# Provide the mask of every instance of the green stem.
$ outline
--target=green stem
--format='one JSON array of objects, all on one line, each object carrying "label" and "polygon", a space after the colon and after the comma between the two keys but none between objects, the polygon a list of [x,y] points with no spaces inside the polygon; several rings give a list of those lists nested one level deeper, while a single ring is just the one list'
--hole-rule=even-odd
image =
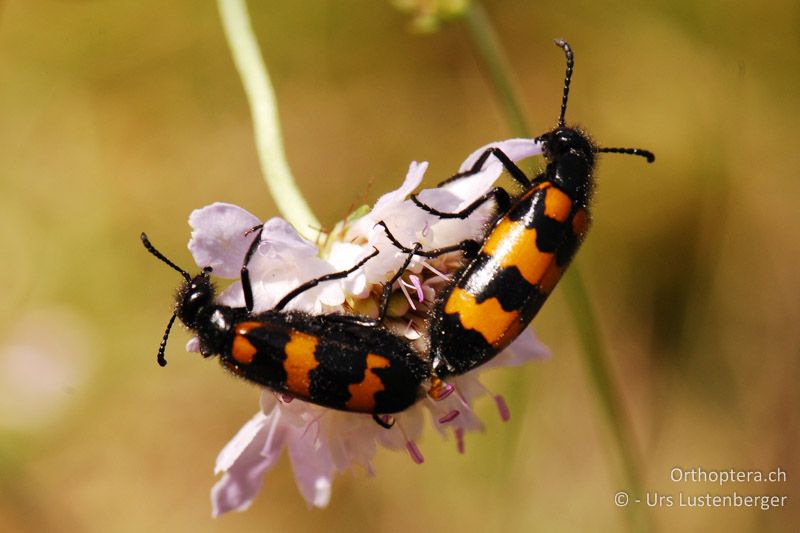
[{"label": "green stem", "polygon": [[228,44],[241,79],[250,106],[254,128],[255,141],[262,173],[268,188],[282,216],[297,229],[300,234],[311,239],[316,237],[315,231],[320,225],[296,184],[286,159],[274,91],[251,24],[245,0],[218,0],[218,6]]},{"label": "green stem", "polygon": [[497,35],[482,5],[477,0],[472,2],[467,10],[465,19],[471,40],[481,59],[495,91],[512,134],[519,137],[533,137],[527,125],[514,88],[515,84],[512,78],[512,71],[504,54]]},{"label": "green stem", "polygon": [[[620,392],[612,377],[608,362],[608,356],[603,345],[597,321],[592,310],[591,302],[581,277],[578,265],[573,264],[561,284],[574,318],[586,364],[598,399],[620,456],[627,492],[631,493],[632,500],[642,495],[637,453],[628,418],[623,406]],[[478,0],[472,0],[465,18],[470,37],[483,62],[513,134],[526,137],[531,137],[509,74],[510,70],[497,36],[483,7]],[[627,514],[634,530],[649,530],[649,519],[644,508],[632,503],[633,509]],[[613,495],[609,494],[609,505],[613,505],[612,500]]]},{"label": "green stem", "polygon": [[[627,415],[624,408],[620,392],[614,381],[607,361],[608,357],[603,345],[589,296],[577,266],[573,264],[561,282],[569,306],[574,316],[583,350],[584,360],[594,384],[596,393],[618,449],[625,473],[626,491],[631,494],[631,500],[639,498],[643,495],[641,480],[638,467],[639,458]],[[644,508],[632,502],[634,513],[628,515],[631,519],[634,530],[648,531],[648,518],[645,514]]]}]

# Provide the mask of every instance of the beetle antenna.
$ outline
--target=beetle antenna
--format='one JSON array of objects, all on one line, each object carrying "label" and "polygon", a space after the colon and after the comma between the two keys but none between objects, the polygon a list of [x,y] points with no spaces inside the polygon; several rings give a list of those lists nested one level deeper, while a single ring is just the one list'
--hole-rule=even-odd
[{"label": "beetle antenna", "polygon": [[561,108],[558,124],[559,127],[565,127],[565,115],[567,104],[569,91],[574,65],[574,56],[570,45],[564,40],[557,39],[553,42],[559,47],[562,48],[565,53],[567,62]]},{"label": "beetle antenna", "polygon": [[[146,249],[157,258],[180,273],[188,283],[192,279],[189,273],[179,267],[167,258],[152,245],[144,232],[142,232],[140,237]],[[169,331],[169,327],[167,331]]]},{"label": "beetle antenna", "polygon": [[165,358],[165,350],[168,338],[172,327],[175,321],[177,314],[173,313],[169,321],[165,331],[164,335],[160,344],[158,352],[157,357],[158,364],[162,367],[166,366],[167,362]]},{"label": "beetle antenna", "polygon": [[621,154],[634,155],[643,157],[647,159],[648,163],[653,163],[655,160],[655,155],[651,151],[643,149],[637,148],[618,148],[595,148],[593,151],[596,153],[617,153]]}]

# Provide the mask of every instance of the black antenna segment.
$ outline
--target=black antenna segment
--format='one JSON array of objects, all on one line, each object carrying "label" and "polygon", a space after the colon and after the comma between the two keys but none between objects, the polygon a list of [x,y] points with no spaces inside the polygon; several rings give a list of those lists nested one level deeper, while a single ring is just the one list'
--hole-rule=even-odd
[{"label": "black antenna segment", "polygon": [[140,237],[145,248],[152,254],[157,258],[180,273],[188,283],[192,279],[189,273],[179,267],[167,258],[154,247],[150,242],[148,238],[144,232],[142,232]]},{"label": "black antenna segment", "polygon": [[561,108],[558,124],[559,127],[565,127],[565,115],[567,104],[569,91],[574,65],[574,56],[570,45],[564,40],[556,39],[554,42],[558,47],[562,48],[565,53],[567,62]]},{"label": "black antenna segment", "polygon": [[[565,127],[565,116],[571,79],[574,67],[574,55],[570,46],[566,41],[558,39],[554,41],[557,46],[563,49],[566,56],[567,63],[561,109],[558,123],[559,127]],[[638,148],[595,148],[594,153],[615,153],[640,156],[645,158],[650,163],[654,162],[655,156],[651,151]]]},{"label": "black antenna segment", "polygon": [[165,356],[165,351],[168,338],[172,327],[175,321],[177,314],[173,313],[169,321],[164,334],[161,342],[159,346],[157,357],[158,364],[162,367],[166,366],[167,362]]},{"label": "black antenna segment", "polygon": [[616,147],[612,148],[595,148],[594,151],[596,153],[614,153],[632,155],[640,156],[646,158],[649,164],[655,162],[655,155],[651,151],[643,149],[637,148],[621,148]]}]

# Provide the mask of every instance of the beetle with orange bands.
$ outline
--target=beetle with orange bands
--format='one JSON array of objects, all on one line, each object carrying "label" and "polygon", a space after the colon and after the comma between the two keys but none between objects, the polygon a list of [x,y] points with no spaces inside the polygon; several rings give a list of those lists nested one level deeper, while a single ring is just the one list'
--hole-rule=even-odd
[{"label": "beetle with orange bands", "polygon": [[371,414],[379,424],[388,428],[387,418],[377,416],[400,412],[415,403],[424,393],[423,385],[430,375],[430,366],[405,339],[392,333],[382,325],[388,305],[392,284],[402,275],[412,256],[384,287],[379,315],[376,320],[357,316],[336,314],[316,315],[283,309],[292,299],[322,282],[346,277],[377,254],[377,250],[350,269],[316,278],[299,286],[281,299],[272,310],[253,314],[253,294],[247,265],[259,243],[262,229],[258,226],[256,237],[246,255],[241,275],[246,307],[232,307],[214,303],[216,292],[210,279],[211,267],[193,277],[156,250],[144,233],[140,236],[147,250],[181,274],[185,280],[176,298],[175,309],[166,329],[158,351],[158,363],[166,366],[165,347],[173,323],[177,317],[198,337],[201,356],[219,355],[221,364],[235,375],[278,392],[329,408]]},{"label": "beetle with orange bands", "polygon": [[555,41],[566,55],[567,65],[561,111],[557,127],[533,140],[540,142],[547,166],[533,181],[499,148],[490,148],[482,153],[470,170],[453,176],[439,186],[473,175],[482,170],[490,156],[496,157],[524,191],[512,198],[503,188],[495,187],[458,213],[446,213],[424,204],[412,195],[411,199],[422,209],[441,218],[466,218],[487,201],[494,200],[497,208],[482,241],[465,241],[456,245],[428,251],[413,250],[405,247],[392,236],[386,224],[382,224],[390,240],[405,252],[430,258],[456,250],[464,251],[468,261],[438,298],[430,317],[428,331],[434,372],[439,377],[463,373],[488,361],[510,344],[536,315],[561,277],[585,237],[590,221],[589,209],[594,186],[595,154],[602,152],[621,153],[642,156],[652,163],[654,156],[650,151],[633,148],[602,148],[594,146],[583,130],[565,125],[564,119],[574,61],[571,47],[565,41]]}]

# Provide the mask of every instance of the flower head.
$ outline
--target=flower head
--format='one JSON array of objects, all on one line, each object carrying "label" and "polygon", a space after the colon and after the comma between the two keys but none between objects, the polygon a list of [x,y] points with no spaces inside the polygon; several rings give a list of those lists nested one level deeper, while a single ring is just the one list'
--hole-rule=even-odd
[{"label": "flower head", "polygon": [[[394,425],[388,430],[375,423],[369,415],[330,410],[266,390],[262,392],[261,409],[220,453],[215,470],[223,475],[211,492],[214,515],[247,508],[260,489],[265,475],[276,463],[285,447],[288,453],[300,491],[309,506],[323,507],[329,503],[334,474],[358,465],[372,474],[371,460],[379,447],[407,450],[412,460],[418,463],[424,460],[417,444],[428,412],[436,429],[444,435],[454,434],[458,451],[464,451],[464,434],[484,427],[472,409],[475,400],[484,395],[492,395],[504,420],[510,415],[501,396],[491,394],[478,380],[479,372],[490,367],[516,365],[548,356],[548,351],[528,328],[503,352],[486,365],[432,387],[430,395],[408,409],[393,416]],[[318,314],[342,312],[376,317],[382,285],[410,258],[396,247],[378,222],[384,222],[397,240],[407,246],[418,243],[426,250],[455,244],[463,240],[480,238],[492,207],[486,204],[465,220],[442,219],[417,207],[406,197],[420,185],[428,163],[412,163],[401,187],[380,197],[371,211],[339,223],[320,246],[302,239],[288,223],[276,217],[264,223],[261,240],[249,264],[256,313],[270,309],[286,294],[311,278],[346,270],[378,249],[378,254],[345,278],[322,283],[293,299],[287,308]],[[261,223],[255,216],[234,205],[216,203],[193,212],[189,220],[193,230],[189,248],[200,267],[212,266],[214,275],[235,280],[219,295],[218,303],[241,307],[245,303],[239,276],[244,257],[254,238],[253,228]],[[426,319],[439,292],[462,263],[459,253],[428,259],[413,255],[393,294],[385,326],[417,346],[424,355]],[[420,191],[419,200],[443,211],[459,211],[487,192],[503,170],[499,161],[489,158],[480,171],[442,187]],[[516,139],[495,144],[516,160],[541,153],[541,145],[530,140]],[[486,147],[472,154],[462,165],[462,172],[470,169]]]},{"label": "flower head", "polygon": [[391,0],[396,8],[403,12],[409,13],[412,17],[412,28],[416,31],[423,33],[429,33],[437,31],[445,22],[455,19],[464,14],[469,4],[469,0]]}]

